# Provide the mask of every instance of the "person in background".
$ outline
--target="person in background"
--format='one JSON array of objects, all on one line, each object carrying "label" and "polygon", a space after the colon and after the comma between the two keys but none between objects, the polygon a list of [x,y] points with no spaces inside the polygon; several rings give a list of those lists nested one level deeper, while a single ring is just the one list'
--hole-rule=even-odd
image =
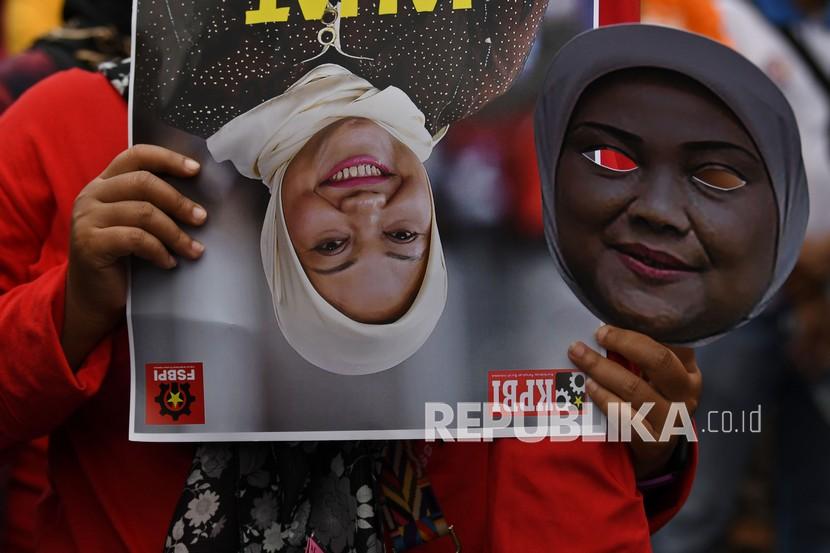
[{"label": "person in background", "polygon": [[4,49],[7,55],[15,55],[24,51],[33,45],[37,39],[61,25],[63,21],[64,0],[4,0],[0,9],[2,13],[2,36]]},{"label": "person in background", "polygon": [[659,24],[674,27],[701,34],[719,42],[729,43],[718,11],[717,0],[642,0],[642,23],[648,23]]},{"label": "person in background", "polygon": [[[698,414],[698,428],[707,429],[709,412],[730,412],[737,418],[762,406],[766,423],[774,420],[778,431],[774,437],[775,551],[823,553],[830,551],[830,474],[826,469],[830,456],[830,335],[827,330],[830,319],[830,87],[830,5],[826,0],[759,0],[755,5],[747,0],[718,0],[720,16],[730,43],[771,77],[787,97],[799,123],[805,167],[810,188],[811,208],[807,238],[795,271],[782,294],[766,315],[716,344],[700,350],[701,364],[705,368],[706,390]],[[701,453],[698,479],[688,502],[675,520],[653,538],[656,553],[709,553],[723,543],[735,514],[740,488],[760,437],[750,432],[726,433],[713,431],[701,433]]]},{"label": "person in background", "polygon": [[[4,111],[26,90],[42,79],[58,71],[74,68],[93,70],[100,64],[110,59],[129,56],[131,28],[131,2],[127,0],[69,0],[64,4],[55,0],[39,1],[10,0],[5,7],[3,17],[4,29],[10,56],[0,61],[0,114]],[[52,17],[52,12],[62,13],[63,19]],[[46,33],[35,38],[34,31]]]}]

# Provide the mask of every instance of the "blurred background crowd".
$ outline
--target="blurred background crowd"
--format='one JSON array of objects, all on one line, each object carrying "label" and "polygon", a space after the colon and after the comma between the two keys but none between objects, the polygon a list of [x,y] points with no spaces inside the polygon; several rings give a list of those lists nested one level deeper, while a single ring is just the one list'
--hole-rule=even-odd
[{"label": "blurred background crowd", "polygon": [[[690,500],[675,520],[653,538],[656,553],[830,552],[830,0],[642,0],[642,21],[677,27],[705,35],[734,47],[770,75],[789,99],[799,122],[812,202],[807,244],[789,285],[766,315],[698,353],[704,377],[703,400],[697,415],[701,454],[696,482]],[[429,163],[447,248],[463,243],[468,254],[492,261],[492,274],[467,275],[488,290],[503,290],[504,297],[483,300],[502,302],[510,316],[510,335],[532,347],[533,341],[521,337],[542,335],[529,291],[540,287],[524,285],[552,268],[542,235],[541,204],[533,138],[532,110],[543,73],[558,47],[591,23],[590,2],[583,0],[551,0],[548,16],[524,72],[512,91],[480,114],[456,126],[438,148]],[[75,67],[93,70],[103,61],[130,56],[131,0],[0,0],[0,113],[37,82],[55,72]],[[38,498],[47,485],[45,439],[0,454],[0,552],[29,552],[36,537],[31,533]],[[482,236],[503,237],[504,251],[474,247]],[[761,406],[761,431],[748,423]]]}]

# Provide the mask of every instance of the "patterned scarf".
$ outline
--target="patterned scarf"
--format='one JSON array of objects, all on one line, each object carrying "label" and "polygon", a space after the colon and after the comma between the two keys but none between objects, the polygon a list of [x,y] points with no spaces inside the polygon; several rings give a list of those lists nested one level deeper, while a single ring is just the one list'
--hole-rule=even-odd
[{"label": "patterned scarf", "polygon": [[197,451],[183,494],[175,511],[164,547],[164,553],[213,553],[218,551],[248,553],[301,553],[305,551],[333,553],[379,553],[384,550],[375,499],[379,497],[379,480],[385,444],[378,442],[309,442],[301,443],[212,444],[201,446]]},{"label": "patterned scarf", "polygon": [[424,470],[431,445],[416,446],[412,441],[384,442],[356,442],[220,444],[204,444],[197,451],[181,497],[174,512],[163,549],[164,553],[212,553],[219,552],[260,553],[380,553],[389,550],[400,553],[427,542],[451,535],[459,552],[461,547],[452,528],[447,524]]}]

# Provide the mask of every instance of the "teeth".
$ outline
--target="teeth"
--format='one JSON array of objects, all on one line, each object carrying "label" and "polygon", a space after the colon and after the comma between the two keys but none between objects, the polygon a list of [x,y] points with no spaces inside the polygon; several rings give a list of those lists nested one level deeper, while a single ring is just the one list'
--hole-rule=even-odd
[{"label": "teeth", "polygon": [[373,165],[366,164],[362,164],[340,170],[329,179],[334,182],[345,180],[350,178],[374,176],[382,176],[382,173],[380,169]]}]

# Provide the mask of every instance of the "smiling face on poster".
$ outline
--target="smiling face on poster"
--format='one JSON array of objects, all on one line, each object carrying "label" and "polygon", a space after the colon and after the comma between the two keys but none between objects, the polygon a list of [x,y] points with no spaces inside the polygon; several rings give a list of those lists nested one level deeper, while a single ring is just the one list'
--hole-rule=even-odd
[{"label": "smiling face on poster", "polygon": [[808,210],[808,197],[796,123],[784,97],[763,73],[731,49],[694,34],[663,28],[640,25],[608,27],[583,34],[563,48],[552,65],[536,114],[537,143],[544,194],[546,237],[560,270],[575,293],[601,320],[648,334],[659,341],[685,345],[704,344],[753,318],[767,305],[791,271],[803,240]]}]

